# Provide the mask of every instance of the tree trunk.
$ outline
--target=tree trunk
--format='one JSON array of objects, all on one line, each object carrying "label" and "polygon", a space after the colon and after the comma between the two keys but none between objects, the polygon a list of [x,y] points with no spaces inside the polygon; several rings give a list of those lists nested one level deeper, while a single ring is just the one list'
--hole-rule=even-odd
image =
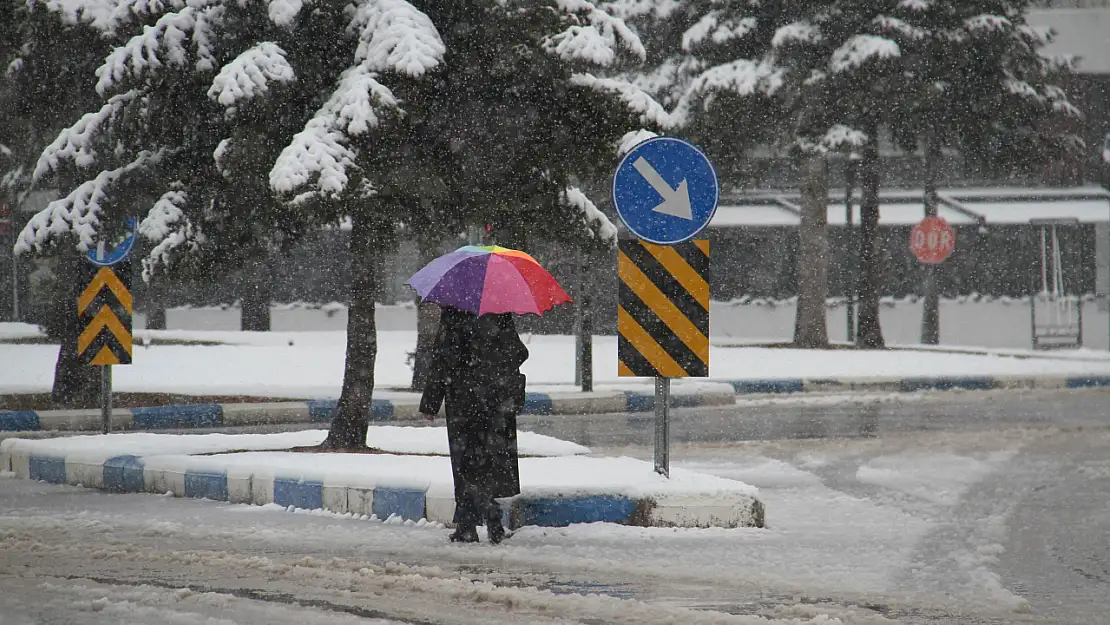
[{"label": "tree trunk", "polygon": [[100,380],[98,367],[80,364],[77,359],[77,342],[81,331],[77,310],[77,299],[89,280],[84,266],[86,262],[82,256],[66,252],[59,260],[57,266],[57,292],[51,308],[48,326],[54,330],[49,333],[61,342],[56,364],[52,393],[52,402],[58,408],[94,408],[99,407]]},{"label": "tree trunk", "polygon": [[862,348],[879,349],[885,346],[880,323],[880,297],[883,272],[881,251],[879,247],[879,197],[880,175],[879,168],[877,127],[873,125],[868,129],[868,142],[864,147],[860,166],[861,208],[859,270],[859,311],[857,345]]},{"label": "tree trunk", "polygon": [[271,328],[271,307],[272,275],[270,263],[268,258],[263,257],[259,259],[252,259],[247,262],[242,273],[240,285],[241,331],[269,332]]},{"label": "tree trunk", "polygon": [[[934,264],[923,264],[922,270],[923,284],[923,312],[921,332],[921,344],[939,345],[939,295],[937,287],[937,274],[938,266]],[[926,217],[936,217],[938,213],[938,203],[936,177],[936,169],[939,156],[939,147],[935,132],[930,130],[926,132],[924,156],[924,204]]]},{"label": "tree trunk", "polygon": [[320,447],[341,450],[361,450],[367,448],[366,439],[372,402],[377,345],[376,336],[375,305],[378,259],[383,246],[374,240],[374,228],[361,208],[352,214],[350,246],[351,277],[348,315],[346,355],[344,377],[341,393],[328,435]]},{"label": "tree trunk", "polygon": [[827,158],[822,154],[804,154],[802,158],[801,176],[802,208],[796,273],[798,294],[794,336],[795,346],[802,348],[829,348],[825,307],[828,288],[827,274],[828,258],[827,224],[828,220],[828,171]]},{"label": "tree trunk", "polygon": [[[430,362],[430,355],[433,348],[438,327],[440,309],[435,303],[418,301],[417,340],[413,362],[413,374],[411,387],[413,391],[421,392],[424,387]],[[417,238],[419,261],[422,267],[429,263],[437,257],[439,252],[436,239],[421,236]]]},{"label": "tree trunk", "polygon": [[146,325],[147,330],[166,330],[166,309],[161,307],[152,310],[147,314]]}]

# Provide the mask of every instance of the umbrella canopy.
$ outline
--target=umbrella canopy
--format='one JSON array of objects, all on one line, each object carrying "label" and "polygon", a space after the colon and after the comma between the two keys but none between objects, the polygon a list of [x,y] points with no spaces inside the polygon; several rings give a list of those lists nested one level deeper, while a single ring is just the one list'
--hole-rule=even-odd
[{"label": "umbrella canopy", "polygon": [[527,253],[497,246],[464,246],[433,261],[412,276],[407,283],[414,288],[423,300],[453,307],[480,315],[490,313],[542,314],[556,305],[571,302],[570,298],[554,278]]}]

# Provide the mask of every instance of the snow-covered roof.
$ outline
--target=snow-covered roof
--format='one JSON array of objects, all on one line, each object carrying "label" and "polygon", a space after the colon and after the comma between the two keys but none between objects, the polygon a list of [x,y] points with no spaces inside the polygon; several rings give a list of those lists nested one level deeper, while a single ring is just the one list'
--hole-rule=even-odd
[{"label": "snow-covered roof", "polygon": [[709,226],[714,228],[745,227],[753,226],[763,227],[799,226],[800,222],[800,217],[788,209],[772,204],[739,204],[721,204]]},{"label": "snow-covered roof", "polygon": [[[940,189],[939,216],[955,226],[992,225],[1018,225],[1049,219],[1076,220],[1082,223],[1110,223],[1110,192],[1098,187],[1078,187],[1074,188],[1002,188]],[[716,228],[745,227],[790,227],[799,225],[800,198],[796,192],[753,194],[730,201],[722,201],[710,226]],[[880,225],[892,227],[914,225],[924,217],[923,190],[901,190],[882,193],[880,197]],[[829,198],[828,220],[829,226],[844,226],[846,222],[843,190],[834,190]],[[859,224],[859,193],[853,197],[853,224]]]},{"label": "snow-covered roof", "polygon": [[983,216],[988,224],[1005,225],[1027,224],[1034,220],[1058,219],[1063,220],[1077,220],[1082,223],[1105,223],[1110,221],[1110,200],[1079,200],[1075,201],[1007,202],[992,202],[974,203],[967,205],[970,209]]},{"label": "snow-covered roof", "polygon": [[[918,201],[914,203],[905,203],[886,201],[880,203],[880,226],[911,226],[921,221],[924,217],[924,211],[923,204],[918,195]],[[938,208],[938,215],[952,225],[975,225],[977,220],[963,213],[954,210],[941,204]],[[830,203],[828,210],[828,220],[830,226],[844,226],[846,222],[846,211],[842,200],[838,203]],[[858,226],[860,222],[860,209],[857,197],[853,207],[853,224]]]}]

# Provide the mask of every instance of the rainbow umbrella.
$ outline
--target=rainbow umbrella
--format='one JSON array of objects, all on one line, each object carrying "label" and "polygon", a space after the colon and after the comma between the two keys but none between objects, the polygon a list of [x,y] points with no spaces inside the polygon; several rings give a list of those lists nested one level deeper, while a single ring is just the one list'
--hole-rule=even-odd
[{"label": "rainbow umbrella", "polygon": [[570,298],[554,278],[527,253],[497,246],[477,246],[467,245],[434,260],[411,277],[406,283],[414,288],[423,300],[453,307],[480,315],[490,313],[542,314],[556,305],[571,302]]}]

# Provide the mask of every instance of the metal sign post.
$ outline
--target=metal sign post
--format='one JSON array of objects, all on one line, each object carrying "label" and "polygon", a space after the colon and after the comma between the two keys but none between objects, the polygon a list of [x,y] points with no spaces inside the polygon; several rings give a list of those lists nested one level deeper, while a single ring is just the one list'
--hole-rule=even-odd
[{"label": "metal sign post", "polygon": [[655,423],[654,468],[656,472],[669,477],[669,448],[670,430],[669,415],[670,393],[670,378],[659,376],[655,378]]},{"label": "metal sign post", "polygon": [[113,403],[112,392],[112,365],[105,365],[100,367],[101,375],[101,403],[102,433],[107,434],[112,431],[112,407]]},{"label": "metal sign post", "polygon": [[702,152],[686,141],[671,137],[654,137],[634,146],[622,159],[612,178],[612,199],[623,224],[638,240],[619,240],[618,374],[623,377],[653,377],[655,385],[655,419],[654,470],[669,478],[670,398],[670,378],[709,376],[709,240],[692,240],[710,223],[720,198],[716,171]]}]

